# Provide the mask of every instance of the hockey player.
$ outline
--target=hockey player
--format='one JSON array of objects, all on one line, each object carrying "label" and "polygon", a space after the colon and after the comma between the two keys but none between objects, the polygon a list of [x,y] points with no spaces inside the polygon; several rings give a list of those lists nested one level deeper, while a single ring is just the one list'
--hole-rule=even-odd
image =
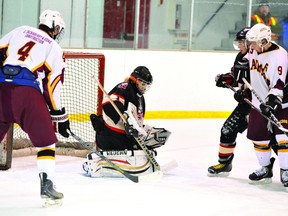
[{"label": "hockey player", "polygon": [[[136,67],[127,80],[116,85],[109,93],[110,98],[127,121],[126,125],[110,102],[109,98],[104,97],[103,102],[103,111],[102,116],[91,115],[92,124],[96,132],[96,144],[110,160],[122,161],[122,168],[127,168],[132,173],[142,174],[145,172],[152,171],[153,169],[148,161],[146,156],[136,140],[137,139],[142,142],[151,150],[153,150],[165,144],[170,132],[162,128],[156,128],[145,125],[143,123],[145,112],[145,103],[144,94],[150,87],[153,81],[152,75],[147,67],[143,66]],[[104,165],[100,162],[94,170],[100,170]],[[88,155],[88,160],[94,160],[91,155]],[[110,170],[108,168],[108,177],[110,174]],[[126,163],[128,160],[129,164]]]},{"label": "hockey player", "polygon": [[[250,49],[244,58],[249,59],[251,84],[258,97],[264,101],[263,103],[252,93],[252,104],[257,107],[259,107],[263,114],[269,118],[273,113],[280,122],[281,122],[284,128],[288,128],[287,120],[288,118],[288,112],[287,108],[282,108],[281,103],[283,102],[287,102],[287,98],[284,97],[283,91],[286,81],[288,63],[287,52],[279,45],[271,41],[271,29],[267,26],[263,24],[256,24],[249,31],[246,36],[247,39],[250,45]],[[278,145],[278,155],[280,170],[280,175],[281,181],[284,187],[288,187],[288,137],[278,128],[268,123],[266,119],[255,110],[251,109],[249,116],[247,138],[253,142],[256,155],[261,168],[249,175],[249,179],[253,182],[263,181],[270,183],[273,175],[273,164],[275,159],[272,157],[271,146],[269,144],[269,140],[271,132],[275,132]]]},{"label": "hockey player", "polygon": [[249,80],[249,66],[247,61],[243,60],[243,58],[246,54],[248,49],[246,41],[246,35],[250,28],[249,27],[245,27],[236,34],[236,37],[234,43],[236,49],[236,47],[241,50],[237,55],[230,73],[217,75],[215,79],[216,81],[216,86],[221,87],[227,88],[229,86],[235,87],[239,87],[239,91],[235,92],[234,97],[238,102],[236,107],[228,118],[224,123],[221,129],[220,143],[218,155],[219,159],[218,160],[219,164],[212,166],[208,167],[208,176],[215,176],[219,175],[224,176],[228,176],[230,171],[232,170],[232,161],[234,156],[234,152],[236,145],[236,140],[238,133],[242,133],[246,130],[247,126],[247,115],[249,114],[251,107],[244,101],[243,97],[251,97],[251,94],[249,90],[241,91],[243,89],[243,85],[242,76]]},{"label": "hockey player", "polygon": [[41,189],[40,196],[46,201],[50,203],[61,202],[63,194],[55,190],[53,180],[55,165],[55,144],[57,140],[55,133],[55,128],[63,137],[68,137],[69,122],[67,114],[64,107],[62,107],[60,99],[60,89],[63,83],[64,75],[64,69],[63,52],[57,42],[61,38],[64,31],[65,25],[64,21],[60,13],[56,11],[46,10],[40,14],[40,21],[38,29],[33,27],[25,26],[18,27],[7,34],[0,40],[1,65],[0,76],[0,139],[2,141],[11,124],[16,123],[28,134],[32,143],[37,149],[37,165],[39,173]]}]

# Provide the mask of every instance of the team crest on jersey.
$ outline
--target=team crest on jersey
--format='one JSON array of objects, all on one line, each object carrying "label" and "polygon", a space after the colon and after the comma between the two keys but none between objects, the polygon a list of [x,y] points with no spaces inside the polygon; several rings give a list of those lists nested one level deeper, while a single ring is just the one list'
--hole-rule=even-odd
[{"label": "team crest on jersey", "polygon": [[122,83],[118,85],[118,88],[122,89],[126,89],[128,85],[128,83]]},{"label": "team crest on jersey", "polygon": [[254,59],[252,61],[251,70],[257,70],[261,75],[265,74],[266,71],[267,73],[268,67],[269,66],[267,62],[265,65],[259,64],[258,60]]}]

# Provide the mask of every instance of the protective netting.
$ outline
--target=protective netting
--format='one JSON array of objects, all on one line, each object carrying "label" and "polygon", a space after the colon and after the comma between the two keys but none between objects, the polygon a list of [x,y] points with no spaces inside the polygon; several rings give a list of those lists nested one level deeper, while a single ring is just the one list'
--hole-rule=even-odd
[{"label": "protective netting", "polygon": [[[71,130],[85,141],[93,144],[95,140],[95,132],[93,129],[90,119],[90,114],[95,113],[101,113],[101,105],[103,94],[95,81],[92,77],[95,76],[103,86],[104,78],[105,59],[103,54],[82,53],[70,52],[65,52],[65,61],[67,64],[65,71],[64,83],[61,94],[62,106],[64,106],[69,116]],[[56,153],[61,154],[69,155],[69,154],[78,156],[77,151],[84,148],[70,136],[69,138],[65,138],[58,134],[57,135],[59,141],[56,145]],[[31,148],[29,151],[33,151],[33,146],[30,141],[28,136],[18,125],[14,125],[13,145],[13,149]]]}]

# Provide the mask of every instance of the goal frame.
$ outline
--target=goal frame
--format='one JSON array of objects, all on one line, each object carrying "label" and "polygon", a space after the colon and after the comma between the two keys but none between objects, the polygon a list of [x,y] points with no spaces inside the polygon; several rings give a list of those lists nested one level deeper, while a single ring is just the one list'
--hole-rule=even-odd
[{"label": "goal frame", "polygon": [[[13,147],[14,124],[12,124],[9,129],[4,139],[0,144],[0,170],[7,170],[11,168],[12,167]],[[95,53],[76,51],[64,51],[63,56],[64,61],[67,59],[93,59],[97,58],[99,62],[98,65],[99,74],[98,75],[99,82],[103,85],[104,85],[105,70],[105,58],[104,54],[100,53]],[[103,93],[99,87],[98,85],[98,87],[97,106],[95,110],[97,114],[97,115],[101,115],[102,111],[102,107]],[[65,84],[65,79],[64,81],[64,86]],[[79,70],[81,71],[81,67]],[[94,84],[97,85],[97,83]]]},{"label": "goal frame", "polygon": [[[100,73],[98,78],[101,85],[104,85],[105,66],[105,58],[104,54],[96,53],[78,52],[74,52],[68,51],[63,54],[64,59],[68,58],[72,59],[83,58],[83,57],[88,58],[95,58],[99,59],[99,70],[103,71]],[[102,112],[102,108],[103,94],[99,86],[98,85],[98,90],[99,96],[97,99],[97,115]],[[65,86],[65,81],[64,84]]]}]

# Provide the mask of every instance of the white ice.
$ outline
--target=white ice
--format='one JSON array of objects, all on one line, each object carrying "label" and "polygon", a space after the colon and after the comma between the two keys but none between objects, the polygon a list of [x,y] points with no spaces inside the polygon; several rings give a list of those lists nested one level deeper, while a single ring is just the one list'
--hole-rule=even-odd
[{"label": "white ice", "polygon": [[125,178],[92,178],[84,176],[82,169],[83,158],[63,156],[56,156],[57,166],[56,181],[58,190],[64,193],[65,198],[62,207],[42,208],[39,193],[40,188],[35,156],[13,158],[12,168],[7,171],[0,171],[0,216],[34,216],[99,215],[107,216],[134,215],[140,216],[145,215],[155,215],[220,216],[288,216],[288,194],[280,182],[279,167],[277,157],[274,167],[274,175],[272,184],[266,185],[249,185],[248,175],[259,168],[252,144],[246,137],[245,132],[238,137],[233,167],[229,177],[207,177],[207,167],[217,163],[218,156],[218,149],[220,129],[225,119],[188,119],[186,120],[150,120],[145,122],[151,126],[164,127],[173,132],[167,144],[159,149],[157,159],[160,165],[175,159],[178,163],[178,167],[165,174],[160,180],[138,183],[134,183]]}]

